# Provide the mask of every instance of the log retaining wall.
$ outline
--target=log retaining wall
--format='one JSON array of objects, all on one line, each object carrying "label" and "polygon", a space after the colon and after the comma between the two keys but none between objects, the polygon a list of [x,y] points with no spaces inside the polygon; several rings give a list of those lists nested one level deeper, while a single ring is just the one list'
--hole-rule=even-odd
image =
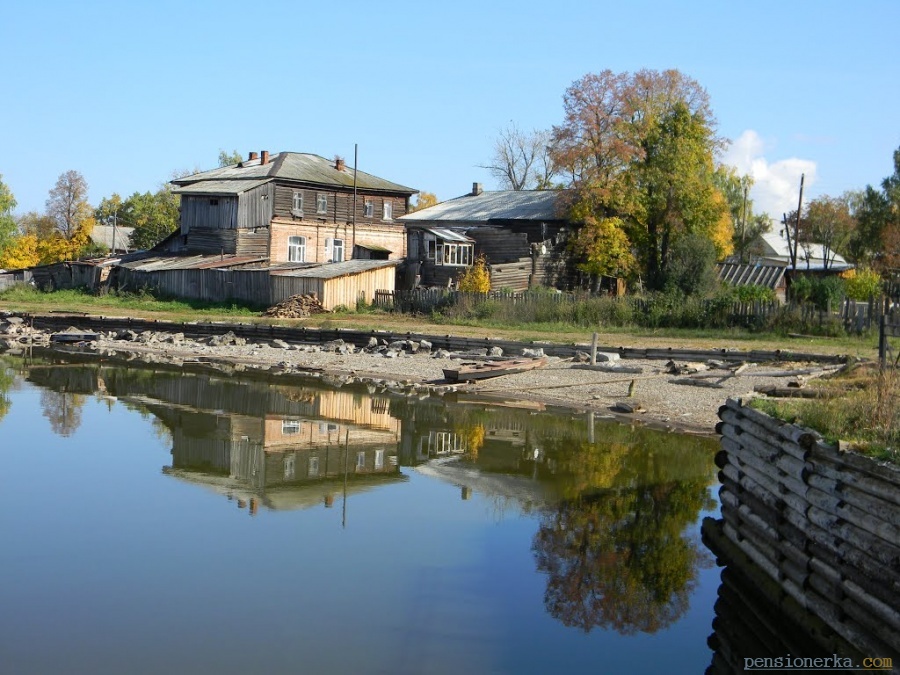
[{"label": "log retaining wall", "polygon": [[728,400],[720,410],[721,450],[715,458],[720,469],[721,533],[798,604],[812,612],[852,645],[871,656],[890,656],[900,661],[900,483],[900,467],[855,454],[824,443],[814,431],[776,420],[735,400]]}]

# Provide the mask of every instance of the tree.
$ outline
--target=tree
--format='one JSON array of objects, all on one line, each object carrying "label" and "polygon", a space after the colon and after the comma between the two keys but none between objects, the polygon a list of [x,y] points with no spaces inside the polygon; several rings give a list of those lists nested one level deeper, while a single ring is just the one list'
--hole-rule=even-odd
[{"label": "tree", "polygon": [[2,256],[5,249],[12,243],[17,230],[17,225],[11,213],[16,206],[16,201],[12,193],[2,180],[2,174],[0,174],[0,256]]},{"label": "tree", "polygon": [[625,277],[633,268],[636,262],[627,237],[624,232],[621,219],[609,218],[598,219],[592,215],[588,215],[575,235],[569,242],[569,248],[575,257],[577,269],[593,276],[598,279],[603,276],[614,277]]},{"label": "tree", "polygon": [[458,290],[466,292],[487,293],[490,289],[491,285],[490,274],[486,261],[483,255],[479,255],[475,260],[473,265],[465,270],[459,277]]},{"label": "tree", "polygon": [[717,167],[713,177],[715,184],[723,195],[728,205],[733,235],[732,245],[740,263],[747,262],[755,252],[754,247],[759,237],[770,228],[770,217],[766,214],[754,214],[753,200],[748,197],[754,181],[750,175],[739,176],[734,169],[725,165]]},{"label": "tree", "polygon": [[73,435],[81,425],[82,417],[82,409],[86,401],[85,395],[63,392],[59,392],[47,389],[41,392],[40,401],[43,414],[48,420],[52,431],[59,436],[67,437]]},{"label": "tree", "polygon": [[131,239],[132,246],[137,249],[149,249],[167,237],[179,227],[179,196],[173,193],[171,184],[166,184],[158,189],[155,193],[148,192],[141,194],[136,192],[126,200],[125,205],[126,223],[134,228]]},{"label": "tree", "polygon": [[608,70],[587,75],[572,85],[564,95],[565,121],[553,129],[553,154],[555,162],[565,172],[576,195],[573,205],[575,212],[589,212],[599,219],[614,217],[621,219],[623,230],[638,254],[640,267],[650,288],[661,289],[665,284],[671,247],[677,239],[693,231],[713,241],[720,256],[730,254],[732,224],[727,201],[716,185],[714,155],[723,143],[715,134],[715,121],[710,108],[708,96],[698,83],[673,69],[663,72],[643,70],[633,74],[616,74]]},{"label": "tree", "polygon": [[218,156],[218,167],[225,167],[238,164],[243,161],[243,156],[238,150],[234,150],[230,153],[221,149]]},{"label": "tree", "polygon": [[422,191],[417,196],[417,203],[410,208],[410,212],[418,211],[435,205],[439,203],[439,201],[436,195],[430,192]]},{"label": "tree", "polygon": [[79,229],[92,226],[92,210],[87,200],[88,186],[83,176],[78,171],[70,170],[60,175],[55,186],[50,191],[46,206],[47,215],[52,218],[60,234],[66,239],[72,241]]},{"label": "tree", "polygon": [[823,266],[826,270],[833,264],[835,255],[843,251],[850,240],[856,228],[856,222],[849,210],[848,197],[835,198],[825,195],[812,200],[806,207],[805,217],[801,219],[802,230],[799,235],[801,246],[806,242],[813,242],[819,244],[823,247]]},{"label": "tree", "polygon": [[523,132],[511,121],[508,126],[500,131],[494,147],[491,163],[481,167],[488,169],[497,180],[502,189],[508,189],[517,191],[529,189],[548,189],[552,187],[552,178],[556,172],[550,148],[551,132],[535,130],[531,132]]},{"label": "tree", "polygon": [[719,284],[715,266],[717,254],[714,244],[710,239],[698,234],[690,233],[676,241],[672,248],[667,284],[671,288],[677,290],[685,295],[702,295],[710,293]]}]

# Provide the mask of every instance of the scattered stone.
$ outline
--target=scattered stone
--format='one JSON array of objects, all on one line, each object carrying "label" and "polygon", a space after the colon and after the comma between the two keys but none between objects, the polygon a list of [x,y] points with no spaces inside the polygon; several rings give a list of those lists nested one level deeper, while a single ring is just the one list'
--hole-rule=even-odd
[{"label": "scattered stone", "polygon": [[379,345],[377,338],[373,337],[370,337],[366,346],[365,349],[369,351],[373,351],[377,349]]},{"label": "scattered stone", "polygon": [[524,348],[522,351],[522,356],[528,358],[539,358],[545,356],[543,348]]},{"label": "scattered stone", "polygon": [[339,350],[345,343],[343,339],[339,339],[326,342],[321,345],[321,349],[324,351],[335,352]]},{"label": "scattered stone", "polygon": [[450,357],[450,352],[446,350],[442,349],[438,349],[432,353],[432,358],[446,358]]},{"label": "scattered stone", "polygon": [[286,349],[284,350],[290,349],[290,345],[286,341],[279,339],[273,339],[271,345],[271,346],[275,348]]},{"label": "scattered stone", "polygon": [[606,352],[597,352],[596,357],[596,362],[612,362],[620,360],[620,356],[618,353]]},{"label": "scattered stone", "polygon": [[419,346],[420,350],[427,351],[431,351],[433,346],[431,342],[426,340],[422,340],[419,342]]},{"label": "scattered stone", "polygon": [[572,360],[577,363],[589,363],[590,359],[590,355],[588,353],[578,350],[577,349],[575,355]]},{"label": "scattered stone", "polygon": [[489,349],[486,356],[495,357],[503,357],[503,349],[498,346],[494,346]]}]

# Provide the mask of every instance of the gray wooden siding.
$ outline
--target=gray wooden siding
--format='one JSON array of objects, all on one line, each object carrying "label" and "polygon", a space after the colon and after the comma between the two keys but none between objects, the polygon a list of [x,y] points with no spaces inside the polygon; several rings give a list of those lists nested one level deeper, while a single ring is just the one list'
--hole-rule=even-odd
[{"label": "gray wooden siding", "polygon": [[236,229],[237,225],[238,205],[238,197],[218,197],[182,195],[181,204],[181,234],[187,234],[196,228],[205,229]]},{"label": "gray wooden siding", "polygon": [[242,193],[238,199],[238,213],[237,226],[242,229],[251,229],[268,227],[272,217],[273,209],[273,191],[271,183],[267,183]]},{"label": "gray wooden siding", "polygon": [[[353,204],[353,191],[348,192],[282,185],[276,185],[274,192],[274,208],[273,215],[277,217],[297,217],[292,214],[293,193],[299,190],[303,195],[303,219],[336,223],[352,222]],[[393,222],[407,213],[407,198],[400,196],[392,196],[374,195],[357,192],[356,223],[373,222]],[[317,197],[320,193],[328,196],[328,208],[325,214],[317,213]],[[392,220],[383,221],[383,206],[385,201],[390,201],[393,206]],[[374,201],[374,214],[371,219],[364,216],[364,204],[367,199]]]}]

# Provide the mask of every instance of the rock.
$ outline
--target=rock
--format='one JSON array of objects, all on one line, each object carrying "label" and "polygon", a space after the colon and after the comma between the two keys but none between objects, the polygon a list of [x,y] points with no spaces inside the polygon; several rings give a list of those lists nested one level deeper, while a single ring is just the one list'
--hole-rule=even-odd
[{"label": "rock", "polygon": [[405,340],[396,341],[392,342],[388,345],[388,350],[400,351],[404,350],[407,346],[407,342]]},{"label": "rock", "polygon": [[262,315],[267,316],[281,318],[303,318],[315,314],[324,313],[328,312],[322,305],[315,294],[301,294],[291,296],[283,301],[267,309]]},{"label": "rock", "polygon": [[385,358],[395,358],[399,355],[398,351],[393,350],[389,350],[385,352],[383,354]]},{"label": "rock", "polygon": [[618,353],[604,352],[597,352],[596,357],[596,362],[611,362],[620,360],[620,356]]},{"label": "rock", "polygon": [[522,351],[522,356],[526,358],[539,358],[545,356],[543,348],[524,348]]},{"label": "rock", "polygon": [[590,356],[588,353],[578,350],[577,350],[574,357],[573,356],[573,361],[577,363],[588,363],[590,360]]},{"label": "rock", "polygon": [[611,408],[613,411],[623,413],[630,414],[640,412],[645,412],[645,410],[641,404],[634,402],[617,401]]},{"label": "rock", "polygon": [[271,341],[271,346],[276,348],[285,349],[285,350],[290,349],[290,345],[286,341],[279,339],[275,339]]},{"label": "rock", "polygon": [[489,349],[486,356],[495,357],[503,357],[503,349],[497,346],[494,346]]},{"label": "rock", "polygon": [[408,350],[412,355],[418,352],[420,348],[420,344],[415,341],[407,341]]},{"label": "rock", "polygon": [[432,358],[447,358],[450,356],[450,352],[446,350],[442,349],[438,349],[432,353]]},{"label": "rock", "polygon": [[426,340],[422,340],[419,342],[419,346],[420,350],[427,351],[431,351],[433,346],[432,343]]},{"label": "rock", "polygon": [[20,317],[16,316],[8,316],[5,320],[8,324],[13,325],[24,325],[24,319]]},{"label": "rock", "polygon": [[336,352],[340,347],[344,346],[345,342],[341,339],[338,339],[326,342],[321,345],[322,350],[325,351]]},{"label": "rock", "polygon": [[377,349],[379,345],[377,338],[376,339],[374,336],[369,338],[368,342],[365,348],[367,350],[372,351]]}]

